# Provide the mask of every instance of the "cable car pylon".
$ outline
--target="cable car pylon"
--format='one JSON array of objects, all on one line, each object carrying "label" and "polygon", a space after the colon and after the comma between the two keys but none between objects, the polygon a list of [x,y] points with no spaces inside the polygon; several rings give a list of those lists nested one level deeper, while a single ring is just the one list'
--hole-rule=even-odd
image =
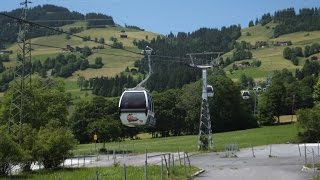
[{"label": "cable car pylon", "polygon": [[[199,126],[198,145],[198,150],[209,150],[213,148],[212,130],[210,114],[209,108],[208,97],[208,88],[211,92],[212,89],[212,94],[210,91],[210,97],[213,96],[213,88],[212,86],[207,84],[207,69],[213,67],[214,65],[218,65],[219,58],[222,53],[223,52],[206,52],[202,53],[191,53],[187,54],[190,58],[191,62],[190,66],[194,67],[199,68],[202,70],[202,94],[201,101],[200,122]],[[214,59],[212,58],[207,59],[208,56],[212,56],[213,55],[217,55],[218,57]],[[201,57],[202,56],[206,56],[206,59],[201,58]],[[196,57],[200,57],[200,58],[194,58]]]}]

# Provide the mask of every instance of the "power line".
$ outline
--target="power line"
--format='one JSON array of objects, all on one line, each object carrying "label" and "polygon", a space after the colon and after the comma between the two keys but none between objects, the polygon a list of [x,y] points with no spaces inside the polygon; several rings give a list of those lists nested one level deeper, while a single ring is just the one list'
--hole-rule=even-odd
[{"label": "power line", "polygon": [[[135,59],[139,57],[133,56],[124,55],[109,53],[93,51],[92,53],[97,54],[107,55],[114,56],[130,58],[134,58]],[[63,50],[67,48],[65,48],[56,46],[40,44],[36,43],[32,43],[30,44],[36,46],[47,47],[52,48],[59,49]],[[167,59],[157,59],[161,61],[174,62],[179,62],[186,63],[186,61],[173,60]],[[175,59],[179,57],[164,56],[160,56],[152,55],[154,57],[164,57],[171,58]],[[186,59],[185,57],[184,59]]]},{"label": "power line", "polygon": [[[82,39],[87,38],[79,35],[74,34],[58,29],[43,25],[26,20],[9,15],[4,13],[0,13],[0,15],[16,20],[19,22],[24,23],[26,23],[33,26],[36,26],[52,30],[60,33],[65,34]],[[103,43],[97,42],[93,40],[86,40],[89,41],[94,42],[98,44],[105,45],[111,47],[112,47],[112,45]],[[141,54],[130,50],[124,49],[119,49],[121,50],[135,54]]]},{"label": "power line", "polygon": [[[82,25],[84,26],[79,25],[77,26],[66,26],[69,28],[84,28],[82,27],[89,28],[95,28],[110,27],[119,27],[115,25],[98,25],[92,26]],[[63,28],[63,26],[53,26],[55,27],[50,27],[53,28]]]},{"label": "power line", "polygon": [[168,56],[156,55],[152,55],[152,57],[156,57],[165,58],[169,58],[183,60],[190,60],[190,58],[184,58],[176,56]]},{"label": "power line", "polygon": [[[43,25],[39,24],[29,21],[25,20],[12,16],[2,13],[0,13],[0,15],[8,17],[14,19],[18,21],[23,21],[21,22],[29,23],[31,25],[37,26],[49,29],[60,33],[67,34],[71,36],[76,37],[82,39],[87,38],[82,36],[74,34],[58,29],[52,28],[54,27],[50,27]],[[169,56],[165,56],[151,55],[154,57],[160,57],[176,59],[186,60],[190,60],[191,59],[178,57]],[[94,41],[95,40],[86,40],[89,41],[94,42],[98,44],[106,45],[107,46],[112,47],[112,45],[107,44]],[[124,49],[119,49],[121,50],[135,54],[139,54],[139,55],[141,54],[130,50]]]}]

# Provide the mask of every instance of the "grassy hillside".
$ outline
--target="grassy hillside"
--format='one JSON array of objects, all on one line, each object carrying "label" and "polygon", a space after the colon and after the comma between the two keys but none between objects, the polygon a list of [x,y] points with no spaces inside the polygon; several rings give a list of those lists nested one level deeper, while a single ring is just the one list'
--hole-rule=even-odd
[{"label": "grassy hillside", "polygon": [[[124,70],[128,66],[132,66],[134,61],[142,57],[142,56],[134,54],[124,51],[117,49],[113,49],[107,46],[106,45],[104,50],[99,50],[98,52],[106,53],[110,53],[119,55],[134,56],[132,57],[121,57],[106,55],[99,54],[94,54],[88,57],[89,61],[94,62],[94,59],[99,56],[103,58],[103,62],[105,65],[102,69],[96,70],[89,69],[85,71],[81,72],[76,72],[74,76],[82,75],[87,78],[104,75],[105,76],[113,76],[119,73]],[[141,52],[132,44],[133,40],[140,40],[145,39],[147,35],[149,40],[159,35],[154,33],[143,31],[138,31],[133,29],[129,29],[120,27],[110,27],[108,28],[96,28],[88,29],[84,31],[77,34],[77,35],[82,36],[90,36],[91,39],[98,38],[104,38],[106,44],[113,44],[110,40],[111,37],[116,37],[118,41],[123,43],[125,49],[131,50],[135,52]],[[73,37],[66,39],[66,35],[54,35],[52,36],[40,37],[32,39],[31,42],[35,44],[40,44],[53,46],[65,48],[67,45],[83,47],[86,46],[92,47],[100,45],[94,42],[86,42],[79,38]],[[68,54],[68,52],[64,52],[60,49],[44,47],[37,46],[33,45],[32,58],[37,59],[43,60],[49,57],[55,57],[58,53]],[[10,57],[11,59],[15,59],[17,53],[18,45],[14,44],[7,49],[13,51],[13,53]],[[121,30],[125,30],[129,38],[119,38]],[[11,67],[15,65],[14,61],[12,61],[4,64],[7,67]],[[64,27],[65,30],[68,27],[72,27],[72,24]],[[73,25],[78,27],[80,22]],[[69,78],[74,81],[75,77],[74,77]]]},{"label": "grassy hillside", "polygon": [[[126,67],[132,67],[136,60],[141,59],[141,55],[132,53],[117,49],[114,49],[106,45],[104,49],[100,50],[87,58],[92,65],[97,57],[102,57],[102,61],[105,65],[100,69],[92,69],[90,68],[84,71],[77,71],[70,77],[65,80],[67,92],[71,92],[73,96],[87,99],[91,97],[91,91],[80,91],[76,83],[76,81],[79,76],[83,76],[87,79],[94,77],[107,76],[111,77],[125,70]],[[107,28],[94,28],[85,30],[82,32],[76,34],[80,36],[90,36],[93,41],[96,38],[104,38],[106,44],[112,44],[111,37],[116,37],[118,41],[123,43],[125,49],[127,49],[138,53],[141,51],[132,44],[133,40],[139,40],[146,39],[147,35],[149,40],[154,38],[160,35],[150,32],[120,27],[109,27]],[[63,35],[55,35],[35,38],[31,39],[32,43],[59,47],[64,48],[68,45],[82,47],[87,46],[92,47],[100,45],[94,42],[86,42],[79,38],[73,37],[67,40],[66,35],[62,34]],[[42,61],[49,57],[55,57],[61,53],[66,55],[71,53],[69,52],[64,52],[60,49],[37,46],[33,45],[32,58],[33,60],[38,59]],[[4,63],[7,68],[16,66],[15,60],[18,48],[18,44],[14,44],[7,48],[7,50],[12,50],[13,54],[9,56],[12,61]],[[75,27],[86,26],[84,22],[77,22],[73,24],[64,26],[63,28],[66,32],[71,27]],[[120,38],[120,34],[121,30],[125,30],[129,38]],[[72,53],[80,57],[81,53]],[[108,54],[115,54],[113,55],[106,55]],[[127,57],[120,57],[122,56],[129,56]],[[98,54],[99,53],[106,53],[104,54]],[[119,56],[113,56],[115,55],[121,55]]]},{"label": "grassy hillside", "polygon": [[[260,24],[249,28],[245,28],[241,30],[242,36],[237,40],[240,41],[244,41],[252,43],[250,44],[255,44],[255,42],[260,41],[266,41],[273,37],[273,28],[277,25],[274,23],[270,23],[262,27]],[[268,27],[270,28],[267,28]],[[247,34],[248,33],[250,34]]]},{"label": "grassy hillside", "polygon": [[[251,50],[253,55],[253,59],[249,60],[241,60],[251,62],[255,59],[261,61],[262,63],[260,67],[251,67],[237,70],[232,74],[228,71],[232,68],[232,64],[225,68],[227,75],[235,81],[237,81],[241,75],[241,74],[245,74],[259,80],[265,79],[269,73],[275,70],[281,70],[286,67],[290,71],[294,72],[298,68],[302,68],[306,58],[300,58],[299,65],[297,66],[293,65],[292,62],[283,58],[283,51],[285,47],[281,46],[272,46],[256,49]],[[274,23],[270,23],[264,26],[259,25],[248,28],[242,29],[242,36],[237,41],[243,41],[250,42],[253,46],[258,41],[266,41],[270,44],[277,42],[284,41],[291,41],[293,45],[289,47],[302,47],[302,50],[307,45],[320,41],[320,31],[304,32],[298,32],[284,35],[277,38],[272,38]],[[224,57],[232,57],[232,52],[224,54]]]}]

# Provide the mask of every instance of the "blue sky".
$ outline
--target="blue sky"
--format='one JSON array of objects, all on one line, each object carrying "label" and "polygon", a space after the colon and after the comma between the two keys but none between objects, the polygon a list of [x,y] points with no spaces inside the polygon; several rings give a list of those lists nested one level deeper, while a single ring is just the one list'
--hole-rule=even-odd
[{"label": "blue sky", "polygon": [[[191,32],[202,27],[219,28],[233,24],[239,24],[243,27],[247,27],[249,21],[261,16],[263,14],[269,12],[273,13],[275,11],[290,7],[294,7],[296,9],[308,7],[320,7],[319,0],[32,0],[31,6],[35,6],[40,4],[53,4],[66,7],[71,10],[83,13],[94,12],[98,12],[113,16],[114,20],[119,24],[124,25],[124,23],[131,25],[136,25],[149,31],[165,34],[171,32],[176,33],[181,31],[186,32]],[[18,7],[21,0],[1,0],[0,11],[9,11]]]}]

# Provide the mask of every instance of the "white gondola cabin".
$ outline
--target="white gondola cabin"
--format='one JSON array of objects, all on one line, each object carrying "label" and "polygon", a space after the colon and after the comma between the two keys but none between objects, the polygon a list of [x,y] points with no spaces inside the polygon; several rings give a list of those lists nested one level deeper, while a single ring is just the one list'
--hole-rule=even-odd
[{"label": "white gondola cabin", "polygon": [[213,87],[211,85],[207,85],[207,91],[208,97],[213,97],[214,93],[213,91]]},{"label": "white gondola cabin", "polygon": [[144,90],[127,90],[123,92],[120,98],[119,105],[119,113],[122,124],[129,127],[146,126],[154,127],[155,123],[154,112],[154,108],[152,98],[147,90],[143,89]]},{"label": "white gondola cabin", "polygon": [[250,95],[249,91],[245,90],[242,90],[241,93],[243,99],[249,99],[250,97]]}]

